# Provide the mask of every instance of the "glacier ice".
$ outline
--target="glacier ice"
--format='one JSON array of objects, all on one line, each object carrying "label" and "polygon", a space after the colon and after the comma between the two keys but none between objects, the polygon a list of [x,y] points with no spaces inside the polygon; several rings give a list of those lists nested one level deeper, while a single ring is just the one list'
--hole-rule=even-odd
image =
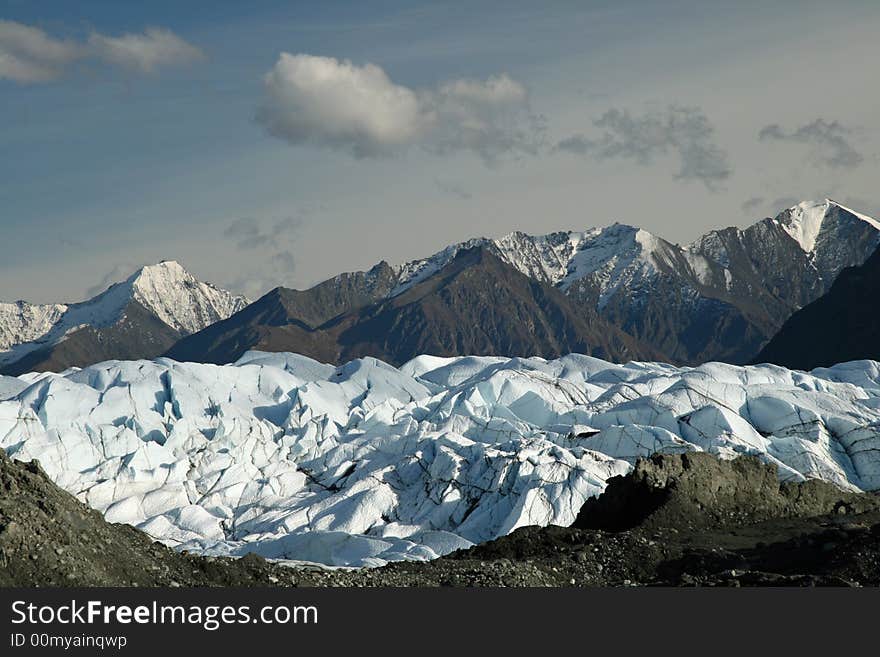
[{"label": "glacier ice", "polygon": [[601,492],[608,477],[628,472],[636,458],[658,452],[707,451],[727,458],[750,453],[778,466],[782,479],[822,478],[848,490],[880,490],[880,364],[864,360],[805,373],[768,365],[741,367],[716,363],[680,368],[660,363],[614,364],[575,353],[558,359],[420,356],[398,369],[368,357],[335,368],[298,355],[249,352],[233,365],[220,366],[170,361],[110,361],[82,369],[0,378],[0,445],[15,459],[37,458],[55,482],[104,514],[108,521],[129,523],[171,546],[209,554],[234,555],[256,552],[271,558],[345,566],[379,565],[394,560],[423,560],[502,535],[524,525],[571,524],[584,500]]}]

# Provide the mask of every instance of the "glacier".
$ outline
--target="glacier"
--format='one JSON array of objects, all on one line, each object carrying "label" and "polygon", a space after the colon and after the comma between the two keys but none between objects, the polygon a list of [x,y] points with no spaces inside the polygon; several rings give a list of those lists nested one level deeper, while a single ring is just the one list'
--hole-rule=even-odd
[{"label": "glacier", "polygon": [[740,367],[715,362],[693,367],[635,362],[620,365],[573,353],[560,359],[420,356],[398,368],[368,357],[335,368],[295,354],[249,352],[231,366],[180,363],[162,358],[152,361],[112,361],[63,372],[0,377],[0,447],[17,460],[37,459],[55,482],[113,522],[129,523],[170,546],[208,555],[241,555],[254,551],[268,558],[337,566],[377,566],[394,560],[424,560],[503,535],[525,525],[571,524],[586,498],[600,494],[610,477],[628,472],[637,458],[660,452],[706,451],[727,458],[749,453],[777,466],[781,480],[820,478],[848,490],[880,490],[880,362],[858,361],[806,373],[769,365]]}]

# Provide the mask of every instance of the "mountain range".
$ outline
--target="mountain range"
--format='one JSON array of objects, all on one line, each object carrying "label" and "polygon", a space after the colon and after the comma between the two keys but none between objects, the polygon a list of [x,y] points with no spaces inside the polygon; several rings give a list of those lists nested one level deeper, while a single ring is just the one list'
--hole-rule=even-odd
[{"label": "mountain range", "polygon": [[750,363],[795,311],[825,295],[842,269],[862,264],[880,245],[880,222],[828,199],[821,202],[804,202],[745,228],[715,229],[687,245],[675,244],[636,227],[620,225],[535,236],[514,232],[500,239],[476,238],[450,246],[429,257],[394,266],[382,261],[367,271],[344,273],[303,291],[279,287],[253,302],[195,279],[178,264],[166,262],[144,268],[90,301],[69,305],[0,304],[0,372],[10,373],[81,366],[109,358],[150,358],[164,354],[176,359],[228,364],[249,350],[292,351],[334,364],[369,355],[398,365],[421,353],[558,357],[573,350],[613,360],[660,360],[682,365],[713,361]]},{"label": "mountain range", "polygon": [[0,373],[15,375],[30,371],[58,371],[74,366],[81,366],[110,359],[134,359],[159,357],[184,336],[196,332],[245,308],[249,304],[247,299],[198,280],[177,262],[165,261],[158,264],[141,268],[124,281],[113,285],[90,300],[72,304],[30,304],[22,301],[0,304]]},{"label": "mountain range", "polygon": [[[472,290],[490,290],[499,279],[514,281],[517,272],[529,278],[531,292],[553,298],[566,317],[580,317],[577,342],[595,346],[599,356],[619,360],[646,354],[678,365],[715,361],[748,363],[794,311],[825,294],[842,268],[863,263],[880,243],[880,222],[829,200],[818,203],[804,202],[744,229],[732,228],[712,231],[687,246],[676,245],[635,227],[618,224],[582,232],[560,232],[536,237],[517,232],[497,240],[479,238],[453,245],[429,257],[393,267],[384,261],[366,272],[343,274],[304,291],[277,288],[256,302],[252,309],[184,339],[168,353],[176,359],[231,363],[249,349],[290,350],[333,362],[368,354],[398,364],[413,356],[412,342],[419,339],[421,352],[441,355],[486,354],[560,356],[572,341],[545,333],[547,340],[509,340],[497,330],[503,325],[539,326],[544,320],[522,306],[506,321],[484,323],[482,319],[489,297],[474,306],[472,296],[456,296],[440,281],[461,280],[459,254],[480,249],[499,260],[489,271],[486,258],[472,258],[468,283]],[[414,322],[412,301],[428,290],[440,295],[451,314],[432,314]],[[449,331],[460,333],[473,324],[484,329],[483,334],[448,338]],[[598,344],[597,335],[616,336],[612,343]],[[432,339],[424,334],[447,332],[447,337]],[[626,344],[616,337],[621,330],[630,337]],[[501,294],[495,304],[504,305]]]}]

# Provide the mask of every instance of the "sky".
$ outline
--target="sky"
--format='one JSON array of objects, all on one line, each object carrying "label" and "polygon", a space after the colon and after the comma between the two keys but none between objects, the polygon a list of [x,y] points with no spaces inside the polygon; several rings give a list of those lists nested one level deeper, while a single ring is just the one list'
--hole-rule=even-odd
[{"label": "sky", "polygon": [[174,258],[200,278],[255,298],[277,285],[304,288],[338,273],[427,256],[451,243],[477,236],[499,237],[517,229],[534,234],[622,223],[636,225],[674,242],[687,243],[712,228],[747,225],[803,200],[829,197],[868,214],[880,215],[880,38],[880,4],[873,0],[741,2],[627,0],[560,2],[297,2],[62,0],[0,0],[0,300],[81,301],[146,264]]}]

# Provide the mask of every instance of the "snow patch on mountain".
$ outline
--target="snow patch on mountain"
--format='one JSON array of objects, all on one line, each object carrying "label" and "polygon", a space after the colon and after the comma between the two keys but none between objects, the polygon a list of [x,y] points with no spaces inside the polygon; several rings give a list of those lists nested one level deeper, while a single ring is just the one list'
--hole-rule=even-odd
[{"label": "snow patch on mountain", "polygon": [[513,232],[499,239],[476,238],[450,246],[428,258],[409,262],[397,267],[398,283],[390,296],[396,296],[433,275],[451,262],[460,251],[477,247],[486,248],[503,261],[529,277],[556,286],[565,291],[588,276],[601,287],[600,307],[620,288],[656,272],[663,253],[673,246],[644,230],[621,224],[614,224],[603,228],[595,228],[582,232],[569,231],[534,236],[519,232]]},{"label": "snow patch on mountain", "polygon": [[14,459],[38,458],[51,478],[114,522],[129,522],[167,544],[208,554],[260,553],[267,557],[312,561],[333,565],[378,565],[393,560],[430,558],[508,533],[523,525],[571,524],[585,499],[600,493],[609,477],[629,471],[635,459],[656,452],[707,451],[727,458],[750,453],[776,465],[783,480],[820,478],[850,490],[880,490],[880,363],[861,361],[805,373],[774,366],[739,367],[715,363],[687,369],[659,363],[614,364],[575,354],[558,359],[420,356],[398,369],[369,357],[334,368],[297,355],[250,352],[234,365],[222,366],[156,361],[109,362],[60,374],[43,373],[0,378],[0,444]]},{"label": "snow patch on mountain", "polygon": [[32,304],[22,301],[18,301],[14,303],[0,303],[0,351],[8,350],[13,346],[20,343],[35,340],[46,334],[59,320],[68,309],[66,304]]},{"label": "snow patch on mountain", "polygon": [[13,362],[34,351],[62,340],[70,333],[85,326],[99,329],[111,326],[123,318],[126,309],[132,301],[139,303],[169,326],[184,334],[193,333],[242,309],[249,303],[247,299],[198,280],[175,261],[165,261],[158,264],[141,268],[124,281],[110,286],[107,290],[87,301],[69,304],[32,305],[21,301],[14,304],[0,304],[0,364]]},{"label": "snow patch on mountain", "polygon": [[431,277],[455,259],[456,255],[461,251],[479,247],[492,247],[493,241],[486,238],[474,238],[467,241],[451,245],[439,252],[427,258],[415,260],[393,267],[398,279],[397,285],[388,296],[392,297],[397,296],[414,286]]},{"label": "snow patch on mountain", "polygon": [[[619,290],[645,289],[655,275],[663,271],[678,276],[689,285],[716,286],[728,291],[734,287],[737,272],[731,271],[731,260],[720,231],[711,231],[686,246],[675,245],[642,229],[616,223],[610,226],[582,231],[557,232],[545,235],[530,235],[517,231],[498,239],[476,238],[450,246],[427,258],[412,261],[396,267],[398,282],[390,296],[396,296],[436,273],[451,262],[460,250],[478,247],[485,248],[527,276],[558,287],[567,292],[574,289],[584,292],[586,285],[596,286],[598,295],[597,307],[601,310]],[[815,252],[820,233],[830,229],[828,216],[838,209],[868,224],[880,234],[880,222],[827,199],[822,202],[803,202],[779,214],[772,222],[779,226],[808,253]],[[743,231],[735,228],[730,230],[742,239]]]},{"label": "snow patch on mountain", "polygon": [[829,199],[819,202],[803,202],[796,205],[779,215],[774,221],[780,225],[800,246],[805,253],[812,253],[816,247],[817,240],[831,209],[838,208],[871,225],[876,230],[880,231],[880,223],[869,217],[849,209]]},{"label": "snow patch on mountain", "polygon": [[817,237],[821,229],[828,207],[828,202],[816,204],[810,203],[803,203],[796,205],[778,219],[780,225],[801,247],[805,252],[809,253],[814,249]]},{"label": "snow patch on mountain", "polygon": [[658,272],[666,242],[644,230],[621,224],[616,224],[602,229],[582,233],[577,247],[568,264],[566,275],[558,284],[564,292],[589,277],[591,283],[599,287],[598,308],[602,308],[619,289],[634,287],[637,281],[649,279]]}]

